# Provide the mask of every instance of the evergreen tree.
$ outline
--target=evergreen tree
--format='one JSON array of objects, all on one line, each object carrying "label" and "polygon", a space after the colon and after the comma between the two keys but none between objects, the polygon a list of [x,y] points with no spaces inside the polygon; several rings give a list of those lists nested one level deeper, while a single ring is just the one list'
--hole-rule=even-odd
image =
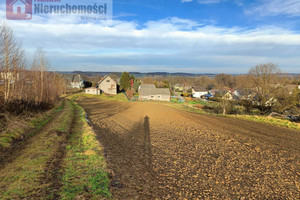
[{"label": "evergreen tree", "polygon": [[128,91],[126,90],[130,89],[130,74],[127,72],[123,72],[121,76],[120,82],[121,86],[121,87],[124,91]]}]

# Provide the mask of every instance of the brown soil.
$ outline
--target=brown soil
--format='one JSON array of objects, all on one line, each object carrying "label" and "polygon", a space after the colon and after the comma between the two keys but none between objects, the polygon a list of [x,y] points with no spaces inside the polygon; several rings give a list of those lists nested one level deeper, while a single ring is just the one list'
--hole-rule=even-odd
[{"label": "brown soil", "polygon": [[105,152],[111,177],[111,189],[115,199],[235,199],[300,199],[300,132],[275,126],[230,118],[195,114],[182,111],[160,104],[143,102],[133,103],[123,103],[103,101],[95,98],[79,98],[78,103],[84,107],[97,134],[99,140],[105,148]]}]

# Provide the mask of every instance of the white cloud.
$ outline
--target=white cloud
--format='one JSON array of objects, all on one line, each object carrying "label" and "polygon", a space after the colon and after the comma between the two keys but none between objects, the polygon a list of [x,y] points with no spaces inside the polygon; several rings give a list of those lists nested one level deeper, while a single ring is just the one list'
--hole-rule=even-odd
[{"label": "white cloud", "polygon": [[181,0],[182,3],[191,2],[194,0]]},{"label": "white cloud", "polygon": [[270,16],[281,15],[296,16],[300,16],[300,1],[298,0],[261,0],[260,4],[255,6],[254,8],[248,9],[244,12],[247,14],[257,14],[263,16]]},{"label": "white cloud", "polygon": [[141,26],[135,22],[118,20],[82,23],[72,16],[62,18],[54,15],[46,19],[37,16],[31,21],[10,21],[17,35],[23,39],[23,45],[25,49],[32,53],[36,47],[42,47],[47,51],[54,66],[59,70],[79,70],[102,71],[109,69],[120,71],[133,69],[137,71],[178,71],[201,72],[221,72],[234,73],[247,72],[249,67],[265,62],[276,62],[281,66],[283,71],[299,72],[300,35],[291,31],[276,27],[261,27],[256,29],[224,28],[185,19],[175,18],[169,18],[156,21],[150,21]]}]

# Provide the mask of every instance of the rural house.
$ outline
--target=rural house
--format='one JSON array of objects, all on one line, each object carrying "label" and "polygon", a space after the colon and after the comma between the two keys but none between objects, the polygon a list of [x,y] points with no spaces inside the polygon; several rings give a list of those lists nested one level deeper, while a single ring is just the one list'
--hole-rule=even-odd
[{"label": "rural house", "polygon": [[74,88],[79,89],[80,89],[84,87],[84,81],[81,75],[77,74],[65,74],[64,76],[67,82],[67,87],[69,88],[76,89]]},{"label": "rural house", "polygon": [[99,80],[98,87],[100,89],[101,93],[103,93],[111,95],[116,95],[117,93],[117,85],[116,81],[112,79],[109,75],[106,75],[100,82]]},{"label": "rural house", "polygon": [[86,88],[85,91],[86,94],[98,95],[102,94],[101,93],[100,89],[92,87],[90,88]]},{"label": "rural house", "polygon": [[224,89],[222,89],[220,90],[215,93],[215,97],[216,97],[226,100],[234,100],[234,96],[232,92],[230,90]]},{"label": "rural house", "polygon": [[173,87],[173,90],[177,92],[183,92],[184,88],[183,86],[177,83],[177,85],[176,83]]},{"label": "rural house", "polygon": [[208,91],[205,89],[196,87],[193,87],[192,90],[192,96],[195,98],[202,98],[200,97],[204,96],[208,94]]},{"label": "rural house", "polygon": [[251,97],[251,93],[252,95],[253,93],[254,92],[249,89],[237,89],[239,90],[235,90],[232,94],[232,95],[235,100],[247,100]]},{"label": "rural house", "polygon": [[139,88],[139,100],[149,100],[166,101],[170,101],[170,90],[167,88],[156,88],[154,84],[141,84]]}]

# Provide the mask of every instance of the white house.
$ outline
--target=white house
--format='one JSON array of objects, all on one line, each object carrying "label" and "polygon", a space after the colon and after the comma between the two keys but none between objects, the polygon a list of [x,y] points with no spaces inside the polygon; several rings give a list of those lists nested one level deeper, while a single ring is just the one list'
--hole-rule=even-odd
[{"label": "white house", "polygon": [[204,89],[195,87],[193,87],[192,90],[192,96],[195,98],[201,98],[203,96],[208,94],[208,91]]},{"label": "white house", "polygon": [[101,93],[100,89],[92,87],[90,88],[85,89],[85,93],[88,94],[96,95],[100,95]]},{"label": "white house", "polygon": [[84,87],[84,81],[81,75],[77,74],[64,74],[65,80],[66,78],[68,88],[73,88],[80,89]]},{"label": "white house", "polygon": [[116,95],[117,93],[117,85],[116,81],[111,78],[110,76],[106,75],[103,79],[99,81],[98,86],[102,94],[103,93],[111,95]]}]

